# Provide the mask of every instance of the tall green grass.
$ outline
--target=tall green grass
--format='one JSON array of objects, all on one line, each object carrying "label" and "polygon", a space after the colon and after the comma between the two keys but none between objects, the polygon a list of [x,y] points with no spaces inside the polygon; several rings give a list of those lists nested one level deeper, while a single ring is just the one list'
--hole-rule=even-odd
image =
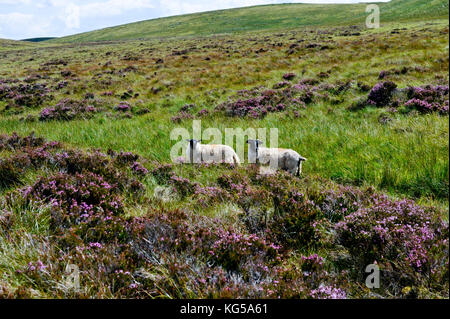
[{"label": "tall green grass", "polygon": [[[302,117],[294,120],[283,115],[271,115],[264,119],[249,121],[245,119],[208,117],[202,120],[202,131],[211,126],[218,128],[225,137],[225,128],[277,128],[279,132],[279,147],[293,148],[308,159],[304,166],[304,174],[318,174],[342,183],[348,183],[356,185],[372,185],[390,192],[415,197],[428,197],[444,200],[448,197],[449,164],[448,160],[449,140],[449,125],[448,118],[433,114],[419,117],[413,116],[396,115],[388,125],[378,123],[378,115],[383,111],[375,109],[366,110],[354,115],[350,121],[347,110],[338,110],[330,114],[326,105],[316,105],[305,111]],[[133,151],[151,160],[162,162],[170,162],[170,149],[177,141],[170,140],[170,130],[180,126],[192,133],[192,121],[185,121],[179,125],[170,122],[170,116],[157,113],[131,119],[111,121],[100,116],[92,120],[71,122],[29,123],[11,119],[0,119],[0,126],[5,134],[15,132],[26,135],[32,131],[49,139],[62,141],[74,146],[85,148],[96,148]]]}]

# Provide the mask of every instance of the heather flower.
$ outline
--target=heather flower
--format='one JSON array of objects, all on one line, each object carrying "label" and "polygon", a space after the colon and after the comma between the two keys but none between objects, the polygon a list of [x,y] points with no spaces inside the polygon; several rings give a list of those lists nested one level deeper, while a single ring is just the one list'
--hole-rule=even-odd
[{"label": "heather flower", "polygon": [[131,105],[129,103],[125,102],[122,102],[118,104],[115,109],[118,111],[122,112],[126,112],[131,111]]},{"label": "heather flower", "polygon": [[103,247],[101,243],[95,242],[91,243],[88,244],[89,248],[101,248]]},{"label": "heather flower", "polygon": [[384,106],[388,105],[397,86],[396,84],[390,81],[385,81],[387,82],[381,82],[377,84],[373,87],[369,93],[368,98],[368,103],[377,106]]},{"label": "heather flower", "polygon": [[139,175],[144,176],[147,174],[148,174],[148,170],[141,164],[138,162],[134,162],[131,167],[132,171]]},{"label": "heather flower", "polygon": [[315,289],[311,291],[310,295],[312,298],[319,299],[345,299],[347,298],[346,293],[344,290],[330,286],[321,285],[318,289]]},{"label": "heather flower", "polygon": [[91,105],[87,105],[83,102],[67,99],[62,99],[53,107],[46,108],[42,110],[39,116],[39,121],[62,120],[72,120],[78,118],[86,118],[90,117],[97,112],[96,108]]},{"label": "heather flower", "polygon": [[121,199],[115,191],[118,188],[109,186],[101,176],[91,173],[70,175],[68,174],[59,174],[46,178],[41,178],[32,186],[31,190],[27,188],[22,193],[26,200],[34,201],[38,200],[51,205],[54,212],[52,220],[52,229],[56,232],[60,232],[72,227],[72,231],[83,237],[88,242],[93,244],[88,246],[100,248],[98,243],[114,239],[123,232],[123,226],[116,221],[124,211],[124,206]]},{"label": "heather flower", "polygon": [[171,117],[171,121],[175,123],[181,123],[183,120],[188,119],[192,119],[193,117],[194,116],[189,113],[188,113],[185,111],[181,111],[175,116]]},{"label": "heather flower", "polygon": [[436,86],[427,85],[423,87],[409,87],[407,90],[407,96],[409,99],[404,105],[409,109],[413,109],[423,113],[438,112],[442,114],[448,114],[448,109],[449,101],[448,97],[449,93],[449,87],[440,85]]},{"label": "heather flower", "polygon": [[45,266],[41,260],[39,260],[35,262],[29,262],[27,265],[27,266],[26,270],[30,272],[38,271],[42,271],[46,269],[47,268],[46,264]]},{"label": "heather flower", "polygon": [[68,84],[68,81],[63,80],[63,81],[58,82],[56,86],[55,85],[55,90],[60,90],[68,86],[69,82]]},{"label": "heather flower", "polygon": [[273,89],[278,89],[286,87],[290,85],[290,83],[286,81],[281,81],[283,82],[279,82],[275,84],[274,83]]},{"label": "heather flower", "polygon": [[366,265],[375,261],[391,263],[407,261],[405,267],[409,267],[415,271],[423,272],[431,268],[435,267],[436,263],[428,253],[432,247],[444,234],[448,234],[448,225],[439,220],[434,220],[428,211],[408,200],[392,201],[381,195],[373,195],[372,206],[365,208],[361,208],[353,213],[348,215],[336,225],[339,243],[346,247]]},{"label": "heather flower", "polygon": [[209,112],[207,109],[204,109],[200,110],[197,114],[198,117],[206,116],[210,113]]},{"label": "heather flower", "polygon": [[25,107],[33,108],[39,106],[45,102],[51,100],[53,96],[49,95],[50,91],[45,84],[33,83],[34,84],[27,83],[25,84],[21,83],[17,85],[6,85],[4,84],[0,85],[0,100],[4,100],[10,102],[8,107],[14,107],[18,109]]},{"label": "heather flower", "polygon": [[305,83],[301,82],[291,87],[289,82],[282,82],[270,89],[266,89],[263,87],[259,87],[252,90],[240,90],[231,100],[216,107],[216,110],[224,110],[228,116],[244,117],[245,116],[256,119],[264,118],[268,114],[274,112],[279,112],[287,110],[291,108],[295,110],[299,108],[305,108],[307,104],[312,102],[315,98],[320,96],[319,92],[321,88],[312,86],[309,81],[305,81]]},{"label": "heather flower", "polygon": [[195,105],[193,104],[186,104],[182,106],[179,111],[182,112],[190,112],[193,108],[194,110]]},{"label": "heather flower", "polygon": [[439,105],[433,104],[431,104],[423,100],[422,100],[415,98],[408,101],[404,104],[407,108],[414,109],[422,113],[429,113],[435,110],[439,110]]}]

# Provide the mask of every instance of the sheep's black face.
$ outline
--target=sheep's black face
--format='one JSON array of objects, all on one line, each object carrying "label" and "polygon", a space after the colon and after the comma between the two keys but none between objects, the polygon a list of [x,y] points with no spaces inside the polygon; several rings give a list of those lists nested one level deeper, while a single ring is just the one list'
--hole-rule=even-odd
[{"label": "sheep's black face", "polygon": [[199,141],[195,139],[186,140],[189,142],[189,147],[192,149],[194,149]]},{"label": "sheep's black face", "polygon": [[256,148],[263,144],[263,142],[259,140],[254,140],[249,139],[246,143],[250,145],[255,147]]}]

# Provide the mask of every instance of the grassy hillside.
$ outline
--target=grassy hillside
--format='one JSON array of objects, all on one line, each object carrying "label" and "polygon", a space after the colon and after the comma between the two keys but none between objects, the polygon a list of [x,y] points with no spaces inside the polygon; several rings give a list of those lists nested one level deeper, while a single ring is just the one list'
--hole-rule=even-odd
[{"label": "grassy hillside", "polygon": [[[195,36],[261,30],[289,29],[307,26],[317,26],[353,24],[363,25],[367,16],[365,12],[366,4],[328,4],[324,5],[306,4],[282,4],[280,5],[268,5],[184,15],[150,20],[123,25],[51,40],[57,42],[76,42],[155,38],[181,36]],[[448,14],[448,0],[394,0],[388,3],[380,3],[381,22],[400,21],[428,18],[445,18]]]},{"label": "grassy hillside", "polygon": [[[426,13],[444,2],[397,1],[390,4],[395,22],[385,23],[380,29],[368,29],[349,20],[339,21],[345,25],[293,27],[277,14],[266,14],[269,8],[285,10],[291,6],[246,8],[242,12],[257,10],[274,19],[277,30],[266,30],[257,17],[246,27],[260,30],[201,37],[186,37],[150,39],[70,43],[20,43],[0,52],[0,298],[436,298],[449,298],[449,85],[449,19],[433,19],[447,8],[417,22],[417,7],[411,4],[427,5]],[[278,147],[292,148],[308,159],[299,177],[282,171],[272,175],[260,174],[258,166],[248,163],[245,139],[212,141],[206,128],[212,128],[224,135],[228,128],[278,128]],[[171,147],[192,137],[194,120],[201,120],[203,144],[224,143],[243,150],[240,166],[229,164],[189,164],[171,157]],[[381,288],[368,289],[365,284],[367,265],[376,263],[381,269]],[[67,281],[68,265],[79,269],[79,290]],[[173,131],[185,128],[188,136],[171,136]],[[411,21],[401,22],[400,10]]]},{"label": "grassy hillside", "polygon": [[0,39],[0,52],[3,51],[31,48],[35,47],[34,43],[19,41],[3,39]]}]

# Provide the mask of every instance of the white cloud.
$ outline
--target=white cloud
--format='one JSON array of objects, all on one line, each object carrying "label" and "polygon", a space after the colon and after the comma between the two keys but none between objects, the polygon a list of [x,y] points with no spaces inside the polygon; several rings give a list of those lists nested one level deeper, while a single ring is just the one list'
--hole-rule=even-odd
[{"label": "white cloud", "polygon": [[0,37],[5,38],[20,38],[40,36],[45,35],[49,33],[51,29],[51,25],[50,21],[45,21],[41,18],[38,18],[31,14],[25,14],[18,12],[13,12],[6,14],[0,14],[0,29],[2,33]]},{"label": "white cloud", "polygon": [[10,25],[14,25],[18,23],[20,24],[28,21],[32,19],[34,15],[29,14],[25,14],[17,12],[13,12],[13,13],[4,14],[0,14],[0,20],[3,24]]},{"label": "white cloud", "polygon": [[80,28],[80,24],[81,20],[88,18],[104,17],[119,16],[126,11],[140,9],[147,9],[154,8],[153,0],[136,0],[132,1],[128,0],[119,0],[97,1],[81,4],[67,3],[67,1],[59,0],[50,0],[49,2],[53,7],[58,8],[59,13],[58,16],[65,24],[67,28],[72,29]]},{"label": "white cloud", "polygon": [[29,25],[33,18],[33,15],[29,14],[23,14],[18,12],[14,12],[12,13],[4,14],[0,14],[0,26],[3,31],[3,29],[7,30],[12,29],[18,26],[24,27],[28,25]]},{"label": "white cloud", "polygon": [[150,9],[155,7],[154,1],[148,0],[137,0],[133,1],[125,0],[108,0],[110,1],[99,2],[95,2],[84,5],[81,6],[81,15],[84,17],[112,16],[119,15],[123,13],[124,11],[140,9]]},{"label": "white cloud", "polygon": [[219,2],[210,1],[206,0],[193,0],[189,1],[177,0],[170,1],[159,1],[159,6],[161,9],[169,14],[181,14],[220,9],[248,6],[273,3],[275,1],[259,0],[223,0]]},{"label": "white cloud", "polygon": [[69,3],[71,4],[67,5],[64,11],[63,21],[65,22],[66,27],[71,28],[69,29],[75,28],[79,28],[80,26],[80,7],[72,3]]},{"label": "white cloud", "polygon": [[0,5],[5,4],[5,5],[9,5],[26,4],[31,4],[31,0],[0,0]]}]

